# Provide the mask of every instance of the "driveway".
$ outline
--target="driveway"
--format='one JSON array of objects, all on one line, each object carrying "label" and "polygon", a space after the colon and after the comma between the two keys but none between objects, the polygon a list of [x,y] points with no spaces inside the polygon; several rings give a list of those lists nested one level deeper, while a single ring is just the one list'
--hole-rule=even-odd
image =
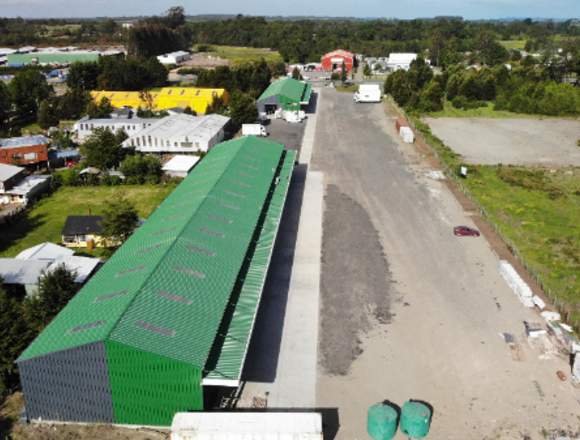
[{"label": "driveway", "polygon": [[[538,314],[522,306],[498,273],[498,260],[484,238],[459,238],[453,236],[452,227],[458,224],[474,225],[443,183],[426,177],[430,170],[413,148],[400,143],[394,128],[394,115],[386,115],[382,104],[353,104],[351,95],[324,89],[318,113],[312,168],[325,174],[325,206],[323,226],[317,405],[321,407],[337,407],[340,426],[336,440],[366,439],[366,411],[370,405],[388,399],[400,405],[411,398],[427,401],[435,408],[430,438],[443,439],[542,438],[541,430],[579,425],[580,399],[579,391],[556,377],[556,370],[569,371],[569,366],[546,345],[540,348],[527,342],[522,321],[539,321]],[[515,339],[515,344],[508,347],[500,333],[510,333]]]}]

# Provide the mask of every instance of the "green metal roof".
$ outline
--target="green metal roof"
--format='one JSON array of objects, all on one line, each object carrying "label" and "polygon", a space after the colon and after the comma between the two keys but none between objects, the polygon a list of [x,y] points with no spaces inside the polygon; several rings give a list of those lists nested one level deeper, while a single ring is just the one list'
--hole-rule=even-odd
[{"label": "green metal roof", "polygon": [[135,348],[189,363],[204,368],[254,234],[283,154],[283,145],[253,137],[246,137],[241,139],[222,143],[213,148],[190,175],[174,190],[151,216],[113,256],[20,356],[19,361],[98,341],[113,340]]},{"label": "green metal roof", "polygon": [[280,95],[284,97],[288,100],[298,104],[305,101],[306,97],[309,101],[311,90],[311,86],[303,82],[290,78],[284,78],[271,83],[258,99],[260,101],[275,96]]},{"label": "green metal roof", "polygon": [[215,367],[205,377],[212,379],[222,379],[239,380],[248,348],[269,265],[282,215],[296,157],[296,152],[291,150],[286,152],[278,177],[278,182],[271,197],[261,231],[249,264],[235,309],[221,348],[220,354]]}]

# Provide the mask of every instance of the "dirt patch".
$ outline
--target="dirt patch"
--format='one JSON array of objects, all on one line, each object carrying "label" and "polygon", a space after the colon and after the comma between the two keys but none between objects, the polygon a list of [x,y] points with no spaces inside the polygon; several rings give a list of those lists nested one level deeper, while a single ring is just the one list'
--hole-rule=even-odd
[{"label": "dirt patch", "polygon": [[14,440],[94,440],[110,439],[121,440],[162,440],[169,439],[170,435],[168,431],[158,431],[154,429],[148,429],[144,428],[136,429],[121,428],[108,425],[71,425],[32,424],[28,425],[19,425],[14,428],[12,435]]},{"label": "dirt patch", "polygon": [[392,294],[391,277],[388,264],[381,245],[379,236],[364,208],[333,185],[328,185],[325,197],[325,213],[323,223],[323,236],[321,282],[321,325],[320,348],[322,366],[329,375],[346,375],[352,363],[362,352],[360,338],[377,324],[389,323]]}]

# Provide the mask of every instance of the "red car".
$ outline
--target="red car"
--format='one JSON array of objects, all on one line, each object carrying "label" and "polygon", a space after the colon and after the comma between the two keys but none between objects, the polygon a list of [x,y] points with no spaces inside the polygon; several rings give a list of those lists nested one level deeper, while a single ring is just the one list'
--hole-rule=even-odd
[{"label": "red car", "polygon": [[477,230],[467,226],[455,226],[453,230],[455,236],[459,236],[461,237],[465,236],[478,237],[480,236],[480,232]]}]

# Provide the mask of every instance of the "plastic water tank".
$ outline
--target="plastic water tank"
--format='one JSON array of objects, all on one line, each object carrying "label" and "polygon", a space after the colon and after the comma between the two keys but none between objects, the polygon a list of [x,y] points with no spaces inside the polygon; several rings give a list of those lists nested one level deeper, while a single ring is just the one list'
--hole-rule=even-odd
[{"label": "plastic water tank", "polygon": [[379,403],[368,408],[367,425],[367,431],[373,440],[389,440],[393,439],[396,433],[398,425],[398,412],[391,406]]},{"label": "plastic water tank", "polygon": [[405,434],[414,439],[424,438],[429,432],[432,414],[431,409],[423,403],[417,401],[409,400],[403,406],[401,412],[401,431]]}]

